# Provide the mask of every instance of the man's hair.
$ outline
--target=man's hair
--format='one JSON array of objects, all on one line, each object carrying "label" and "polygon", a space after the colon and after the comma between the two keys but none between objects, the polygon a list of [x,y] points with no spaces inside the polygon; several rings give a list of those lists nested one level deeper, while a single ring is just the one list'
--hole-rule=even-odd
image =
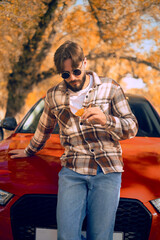
[{"label": "man's hair", "polygon": [[68,59],[71,59],[72,63],[72,68],[74,69],[78,67],[80,63],[80,62],[84,60],[84,55],[83,50],[77,43],[70,41],[65,41],[56,51],[54,57],[54,62],[58,73],[62,73],[64,70],[64,61]]}]

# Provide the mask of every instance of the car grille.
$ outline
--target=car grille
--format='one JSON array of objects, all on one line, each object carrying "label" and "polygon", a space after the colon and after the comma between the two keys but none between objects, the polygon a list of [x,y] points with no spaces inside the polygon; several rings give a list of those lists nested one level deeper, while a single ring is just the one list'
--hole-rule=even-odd
[{"label": "car grille", "polygon": [[[19,199],[11,208],[11,222],[14,240],[35,240],[36,228],[49,228],[56,229],[56,209],[57,199],[56,195],[25,195]],[[147,240],[149,235],[151,224],[151,214],[141,202],[137,200],[131,199],[121,198],[117,212],[115,227],[115,232],[124,232],[124,240]],[[84,227],[85,229],[86,221],[85,220]]]}]

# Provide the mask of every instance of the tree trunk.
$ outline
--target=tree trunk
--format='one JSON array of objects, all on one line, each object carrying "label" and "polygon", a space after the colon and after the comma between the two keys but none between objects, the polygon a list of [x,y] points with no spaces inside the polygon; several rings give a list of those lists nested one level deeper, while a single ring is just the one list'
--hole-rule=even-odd
[{"label": "tree trunk", "polygon": [[[52,68],[45,72],[40,73],[39,71],[41,63],[47,55],[54,41],[53,42],[56,32],[57,26],[62,23],[66,13],[67,8],[69,7],[64,1],[60,1],[62,2],[61,8],[56,11],[58,7],[58,0],[52,0],[48,5],[48,9],[44,16],[42,17],[40,22],[34,35],[31,40],[28,40],[28,43],[24,45],[22,55],[17,63],[16,62],[13,68],[13,72],[9,75],[7,88],[8,90],[8,98],[6,110],[6,116],[15,116],[17,112],[19,112],[24,105],[25,99],[32,88],[33,84],[40,82],[46,78],[51,76],[55,73],[55,69]],[[48,38],[47,39],[43,36],[46,34],[46,30],[48,31],[47,34]]]}]

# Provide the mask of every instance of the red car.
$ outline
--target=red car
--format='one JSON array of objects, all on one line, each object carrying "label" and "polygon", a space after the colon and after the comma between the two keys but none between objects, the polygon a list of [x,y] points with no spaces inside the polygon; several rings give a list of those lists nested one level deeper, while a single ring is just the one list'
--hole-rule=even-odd
[{"label": "red car", "polygon": [[[0,240],[44,240],[56,239],[56,212],[58,172],[61,168],[59,158],[63,153],[58,134],[59,130],[57,125],[51,137],[47,142],[44,148],[33,157],[22,159],[11,159],[7,151],[14,149],[25,148],[29,142],[34,133],[44,106],[44,99],[42,98],[34,105],[14,131],[14,132],[8,139],[1,141],[0,146]],[[160,117],[153,107],[145,98],[131,95],[127,95],[128,100],[132,110],[137,118],[139,125],[139,130],[137,136],[133,139],[121,141],[123,151],[124,167],[124,171],[122,180],[121,197],[117,213],[114,238],[120,240],[160,240]],[[1,128],[11,129],[15,128],[15,120],[11,118],[7,118],[0,122]],[[83,226],[85,232],[86,219]]]}]

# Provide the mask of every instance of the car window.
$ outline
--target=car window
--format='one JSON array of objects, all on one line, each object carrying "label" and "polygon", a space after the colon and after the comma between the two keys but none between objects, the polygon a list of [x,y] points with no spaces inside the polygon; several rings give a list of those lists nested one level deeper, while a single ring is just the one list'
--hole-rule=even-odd
[{"label": "car window", "polygon": [[39,102],[35,107],[24,123],[22,128],[25,133],[26,131],[31,133],[35,132],[35,130],[36,128],[41,115],[44,107],[44,102],[43,100]]},{"label": "car window", "polygon": [[[129,101],[130,106],[132,111],[136,117],[139,125],[139,129],[137,135],[138,136],[156,137],[160,137],[160,120],[158,115],[154,110],[152,106],[150,105],[148,101],[136,102]],[[38,124],[39,120],[44,108],[44,99],[40,99],[31,109],[25,117],[17,129],[16,132],[27,133],[34,133]],[[54,134],[58,134],[59,132],[58,124],[57,124],[53,132]]]},{"label": "car window", "polygon": [[[20,123],[19,127],[18,127],[16,132],[27,133],[34,133],[36,129],[40,118],[44,108],[44,99],[40,99],[31,109],[24,118],[22,122]],[[59,132],[58,124],[57,124],[53,132],[54,134],[58,134]]]},{"label": "car window", "polygon": [[160,137],[160,120],[158,115],[154,110],[152,106],[150,105],[148,101],[141,101],[143,102],[138,102],[134,103],[130,102],[130,106],[133,113],[136,117],[138,122],[139,128],[137,135],[138,136],[156,137]]}]

